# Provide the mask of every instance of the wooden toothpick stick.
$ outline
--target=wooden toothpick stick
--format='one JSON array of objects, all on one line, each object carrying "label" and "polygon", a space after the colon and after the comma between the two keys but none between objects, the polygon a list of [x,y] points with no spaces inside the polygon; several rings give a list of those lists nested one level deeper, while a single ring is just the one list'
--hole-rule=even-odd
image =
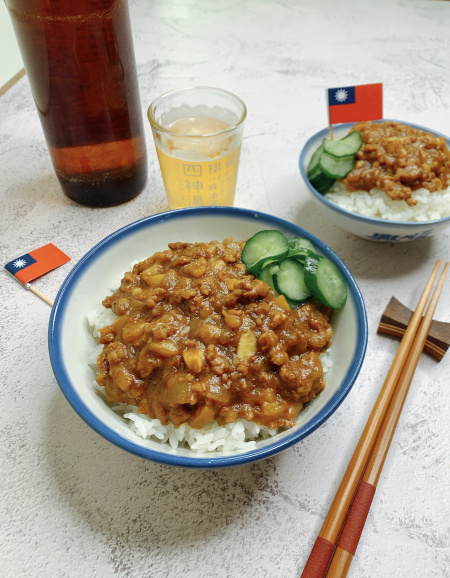
[{"label": "wooden toothpick stick", "polygon": [[33,286],[28,283],[25,286],[25,287],[45,302],[52,307],[54,302],[37,289]]},{"label": "wooden toothpick stick", "polygon": [[331,122],[329,125],[330,139],[330,140],[334,140],[334,137],[333,130]]}]

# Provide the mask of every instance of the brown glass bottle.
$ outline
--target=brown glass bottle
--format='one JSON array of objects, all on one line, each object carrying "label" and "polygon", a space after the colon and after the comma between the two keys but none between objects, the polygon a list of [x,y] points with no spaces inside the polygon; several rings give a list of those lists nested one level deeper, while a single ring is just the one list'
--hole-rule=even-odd
[{"label": "brown glass bottle", "polygon": [[127,0],[5,0],[13,25],[56,174],[66,195],[78,203],[93,206],[112,206],[129,200],[143,191],[147,178],[147,158],[142,115]]}]

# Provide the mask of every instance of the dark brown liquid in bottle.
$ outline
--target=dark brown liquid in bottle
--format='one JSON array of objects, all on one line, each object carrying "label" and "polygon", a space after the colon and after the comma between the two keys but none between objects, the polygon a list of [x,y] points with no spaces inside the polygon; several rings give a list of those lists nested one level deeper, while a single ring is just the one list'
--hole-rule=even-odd
[{"label": "dark brown liquid in bottle", "polygon": [[66,195],[77,202],[92,206],[111,206],[130,200],[142,191],[147,179],[147,160],[142,117],[127,0],[6,0],[44,132],[57,176]]}]

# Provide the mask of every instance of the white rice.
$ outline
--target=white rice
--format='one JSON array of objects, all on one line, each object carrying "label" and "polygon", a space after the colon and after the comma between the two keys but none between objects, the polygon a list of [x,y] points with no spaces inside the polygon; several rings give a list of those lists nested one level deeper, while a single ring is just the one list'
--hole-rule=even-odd
[{"label": "white rice", "polygon": [[[153,419],[143,414],[139,414],[135,406],[124,404],[114,405],[110,408],[118,413],[127,421],[130,428],[137,436],[164,444],[168,444],[172,449],[183,448],[188,448],[194,452],[200,454],[210,452],[221,452],[228,453],[233,451],[255,449],[257,440],[269,439],[278,433],[277,429],[271,430],[267,427],[242,419],[220,427],[216,421],[199,430],[191,427],[185,423],[176,428],[173,424],[164,425],[157,419]],[[94,383],[94,387],[101,389],[103,395],[105,390]]]},{"label": "white rice", "polygon": [[[278,428],[272,429],[243,419],[239,419],[232,423],[220,426],[216,421],[199,430],[191,427],[185,423],[177,428],[172,424],[164,425],[157,419],[153,419],[144,414],[139,414],[135,405],[108,403],[106,397],[105,389],[97,384],[95,380],[97,373],[97,358],[103,350],[103,345],[99,344],[95,346],[88,360],[94,376],[92,386],[105,400],[111,408],[125,420],[130,428],[138,437],[169,445],[172,449],[187,448],[198,454],[213,452],[230,453],[230,452],[255,449],[257,441],[271,438],[279,432]],[[92,334],[97,344],[100,329],[112,323],[117,317],[110,309],[106,309],[101,304],[87,315],[87,321]],[[328,371],[331,365],[331,347],[327,352],[321,356],[324,373]],[[120,281],[116,287],[120,287]]]},{"label": "white rice", "polygon": [[360,215],[392,221],[415,222],[434,221],[450,216],[450,188],[431,193],[426,189],[418,189],[412,193],[412,198],[418,201],[416,205],[410,206],[403,200],[393,200],[383,191],[375,187],[369,191],[362,191],[348,192],[343,183],[336,181],[330,191],[325,194],[326,198],[346,210]]}]

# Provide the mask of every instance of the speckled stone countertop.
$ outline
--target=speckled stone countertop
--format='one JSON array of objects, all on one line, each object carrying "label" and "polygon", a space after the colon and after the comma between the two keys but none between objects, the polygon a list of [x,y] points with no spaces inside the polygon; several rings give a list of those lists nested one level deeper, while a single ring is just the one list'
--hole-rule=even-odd
[{"label": "speckled stone countertop", "polygon": [[[220,3],[203,0],[130,0],[143,110],[161,92],[187,85],[214,85],[238,93],[248,106],[236,206],[261,210],[294,222],[323,240],[341,257],[355,277],[365,299],[369,324],[368,352],[358,380],[339,410],[313,434],[276,457],[244,467],[218,471],[195,471],[172,468],[145,461],[110,444],[92,430],[71,410],[53,375],[46,346],[50,307],[2,272],[1,277],[1,378],[0,575],[4,577],[224,577],[293,578],[300,574],[392,360],[398,342],[376,332],[380,316],[392,295],[414,308],[435,259],[449,256],[450,232],[404,244],[380,244],[354,237],[324,219],[311,199],[298,171],[298,155],[307,138],[327,125],[324,93],[327,87],[384,82],[384,116],[421,124],[450,135],[450,2],[439,0],[315,0],[224,0]],[[350,573],[353,578],[450,577],[450,516],[449,355],[439,363],[424,353],[419,364]],[[63,196],[53,171],[26,76],[0,97],[1,259],[3,263],[51,241],[71,256],[72,261],[35,282],[36,287],[53,299],[72,266],[99,240],[126,224],[168,208],[148,122],[149,178],[145,191],[129,204],[109,209],[90,209],[76,205]],[[434,318],[450,322],[450,288],[446,286]]]}]

